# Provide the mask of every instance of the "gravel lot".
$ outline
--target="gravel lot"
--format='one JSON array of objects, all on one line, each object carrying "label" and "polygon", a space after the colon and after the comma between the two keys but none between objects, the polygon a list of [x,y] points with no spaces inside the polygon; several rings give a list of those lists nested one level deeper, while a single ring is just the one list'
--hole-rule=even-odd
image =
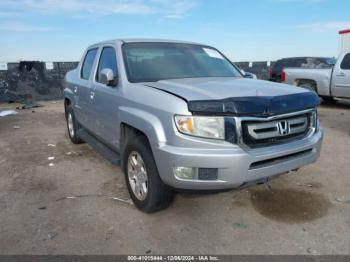
[{"label": "gravel lot", "polygon": [[[62,101],[42,103],[44,107],[28,110],[20,110],[18,115],[0,118],[0,254],[183,254],[350,254],[350,102],[333,105],[322,105],[319,110],[321,124],[325,131],[325,136],[321,157],[318,162],[272,181],[270,191],[264,184],[247,189],[211,195],[178,195],[171,207],[166,210],[150,215],[140,212],[131,204],[107,197],[111,196],[124,200],[130,200],[121,170],[99,156],[87,145],[74,145],[70,143],[66,130]],[[12,108],[16,105],[1,104],[0,109]]]}]

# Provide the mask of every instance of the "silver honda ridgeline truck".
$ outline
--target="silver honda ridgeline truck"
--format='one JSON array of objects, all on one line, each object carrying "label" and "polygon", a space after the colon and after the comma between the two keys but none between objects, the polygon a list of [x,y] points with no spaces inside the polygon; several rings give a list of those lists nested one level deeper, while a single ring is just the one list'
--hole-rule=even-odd
[{"label": "silver honda ridgeline truck", "polygon": [[316,108],[319,103],[319,98],[314,92],[286,85],[246,78],[223,54],[213,47],[188,42],[142,39],[124,39],[102,42],[89,47],[75,70],[68,72],[65,78],[64,101],[69,136],[73,143],[87,142],[100,153],[114,163],[120,164],[125,174],[127,185],[134,204],[140,209],[146,212],[152,212],[167,207],[178,189],[185,190],[206,191],[238,188],[265,182],[271,178],[314,162],[319,157],[323,134],[319,126]]}]

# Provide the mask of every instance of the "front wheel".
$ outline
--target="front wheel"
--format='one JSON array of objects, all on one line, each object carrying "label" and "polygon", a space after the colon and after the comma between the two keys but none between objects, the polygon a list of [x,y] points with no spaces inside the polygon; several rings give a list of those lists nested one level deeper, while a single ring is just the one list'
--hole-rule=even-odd
[{"label": "front wheel", "polygon": [[123,163],[124,171],[127,185],[129,193],[136,207],[145,212],[148,213],[154,212],[168,207],[173,199],[174,193],[168,186],[164,184],[159,176],[158,170],[150,147],[146,138],[142,136],[138,136],[134,139],[129,140],[125,147]]}]

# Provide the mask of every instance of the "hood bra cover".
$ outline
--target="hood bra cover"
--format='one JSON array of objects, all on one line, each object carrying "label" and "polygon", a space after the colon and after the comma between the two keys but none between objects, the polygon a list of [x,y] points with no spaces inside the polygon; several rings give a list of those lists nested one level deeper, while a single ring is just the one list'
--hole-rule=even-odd
[{"label": "hood bra cover", "polygon": [[271,116],[281,114],[294,112],[314,108],[320,104],[320,100],[317,94],[313,92],[304,92],[295,94],[279,96],[262,96],[240,97],[233,97],[217,100],[196,100],[188,101],[188,110],[194,114],[201,115],[209,114],[243,116]]}]

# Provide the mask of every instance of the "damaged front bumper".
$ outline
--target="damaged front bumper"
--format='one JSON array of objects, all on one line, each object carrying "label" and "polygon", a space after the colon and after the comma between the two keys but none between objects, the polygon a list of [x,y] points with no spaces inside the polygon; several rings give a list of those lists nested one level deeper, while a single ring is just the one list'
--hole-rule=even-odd
[{"label": "damaged front bumper", "polygon": [[[323,130],[318,128],[318,131],[312,133],[304,138],[287,143],[260,148],[246,148],[236,144],[231,144],[230,147],[226,146],[218,146],[213,149],[203,148],[186,148],[167,145],[161,145],[154,149],[154,153],[159,173],[163,182],[174,188],[193,190],[217,190],[235,188],[241,187],[255,181],[259,181],[300,168],[316,161],[319,157],[323,138]],[[174,170],[178,167],[190,167],[197,171],[197,176],[193,179],[181,179],[174,174]],[[198,170],[215,170],[216,178],[208,180],[198,177]]]}]

